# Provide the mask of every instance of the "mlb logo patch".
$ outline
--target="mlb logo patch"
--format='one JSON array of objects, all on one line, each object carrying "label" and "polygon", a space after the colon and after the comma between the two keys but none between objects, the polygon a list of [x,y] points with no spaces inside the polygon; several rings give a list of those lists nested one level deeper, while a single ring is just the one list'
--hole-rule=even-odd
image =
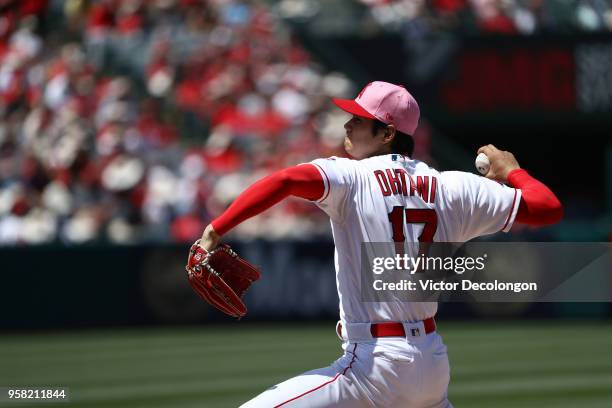
[{"label": "mlb logo patch", "polygon": [[412,329],[411,330],[411,335],[414,337],[420,336],[420,332],[419,328],[414,328]]},{"label": "mlb logo patch", "polygon": [[392,161],[397,161],[398,157],[398,155],[394,154],[392,156]]}]

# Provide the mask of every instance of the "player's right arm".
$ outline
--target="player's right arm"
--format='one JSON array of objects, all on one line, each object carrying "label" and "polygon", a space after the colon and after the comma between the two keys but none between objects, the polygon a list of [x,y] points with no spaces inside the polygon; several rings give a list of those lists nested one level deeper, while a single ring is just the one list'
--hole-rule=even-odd
[{"label": "player's right arm", "polygon": [[467,241],[475,237],[494,233],[500,231],[508,232],[515,221],[536,226],[542,226],[558,222],[563,214],[561,203],[550,189],[523,170],[510,152],[501,151],[492,145],[480,147],[479,151],[486,154],[490,162],[490,169],[485,178],[469,173],[451,171],[442,173],[442,187],[448,200],[448,211],[452,214],[456,227],[452,239],[461,242]]},{"label": "player's right arm", "polygon": [[521,189],[521,198],[518,211],[516,217],[516,222],[527,224],[534,226],[542,226],[557,223],[563,218],[563,208],[560,202],[554,193],[543,183],[533,177],[525,170],[521,169],[513,154],[507,151],[502,151],[498,149],[493,145],[487,145],[480,148],[477,153],[485,153],[491,163],[489,171],[485,177],[505,183],[517,189]]}]

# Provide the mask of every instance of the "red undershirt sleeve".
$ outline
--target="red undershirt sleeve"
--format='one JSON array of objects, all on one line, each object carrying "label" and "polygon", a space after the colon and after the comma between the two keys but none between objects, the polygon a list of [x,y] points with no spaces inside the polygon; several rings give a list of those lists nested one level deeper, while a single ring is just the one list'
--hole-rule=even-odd
[{"label": "red undershirt sleeve", "polygon": [[279,171],[256,182],[239,195],[224,213],[210,223],[217,234],[223,235],[240,223],[266,210],[290,195],[313,201],[320,199],[323,195],[325,187],[321,174],[313,164],[304,164],[287,168]]},{"label": "red undershirt sleeve", "polygon": [[510,172],[508,176],[508,183],[522,192],[522,197],[516,218],[516,222],[530,225],[539,226],[557,223],[563,218],[563,208],[560,202],[553,192],[545,185],[528,174],[526,170],[522,169],[517,169]]}]

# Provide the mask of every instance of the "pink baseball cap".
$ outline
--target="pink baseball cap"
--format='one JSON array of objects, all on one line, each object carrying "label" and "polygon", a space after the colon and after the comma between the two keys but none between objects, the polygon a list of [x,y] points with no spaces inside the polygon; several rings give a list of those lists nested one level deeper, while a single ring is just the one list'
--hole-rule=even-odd
[{"label": "pink baseball cap", "polygon": [[354,115],[372,119],[376,119],[386,124],[393,124],[400,131],[409,135],[413,135],[418,125],[420,114],[419,106],[413,96],[402,86],[380,81],[375,81],[366,85],[354,100],[348,99],[344,99],[332,98],[333,102],[340,108],[345,111]]}]

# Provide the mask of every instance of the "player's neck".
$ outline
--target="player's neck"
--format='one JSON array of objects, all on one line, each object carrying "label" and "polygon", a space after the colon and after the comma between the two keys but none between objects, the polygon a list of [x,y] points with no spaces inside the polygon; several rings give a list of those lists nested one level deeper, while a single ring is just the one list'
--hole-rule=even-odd
[{"label": "player's neck", "polygon": [[366,157],[364,158],[369,158],[377,156],[386,155],[391,154],[390,148],[386,147],[388,146],[383,146],[381,149],[373,153]]}]

